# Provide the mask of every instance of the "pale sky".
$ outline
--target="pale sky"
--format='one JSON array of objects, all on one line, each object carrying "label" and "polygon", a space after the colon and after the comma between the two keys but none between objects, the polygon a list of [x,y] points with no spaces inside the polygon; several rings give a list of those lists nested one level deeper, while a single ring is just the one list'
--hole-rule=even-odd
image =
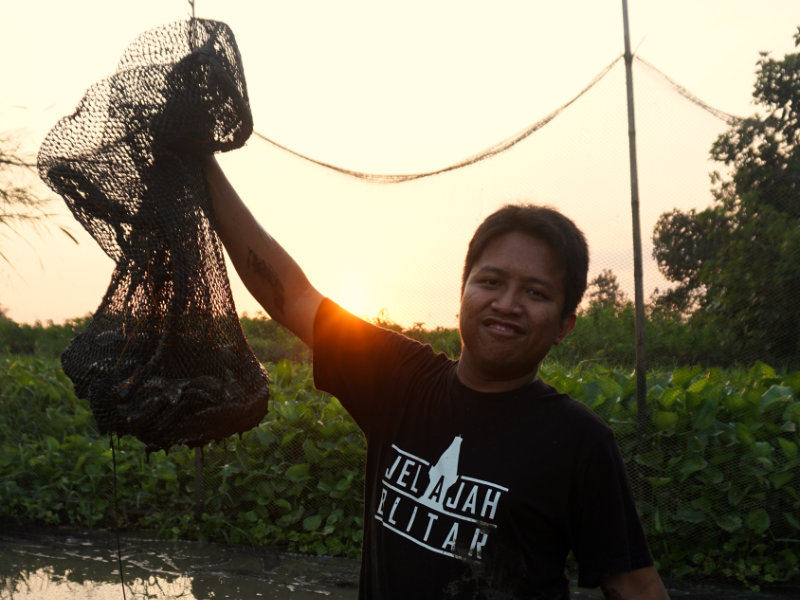
[{"label": "pale sky", "polygon": [[[571,99],[623,50],[622,0],[523,1],[413,0],[391,3],[377,0],[297,1],[196,0],[196,16],[227,22],[235,36],[242,56],[256,131],[304,155],[352,170],[385,173],[422,172],[442,168],[477,153],[532,125]],[[611,268],[632,296],[630,189],[624,65],[621,60],[601,82],[542,129],[507,152],[455,172],[400,184],[370,183],[339,174],[290,155],[253,136],[244,147],[219,157],[230,179],[266,229],[286,247],[320,290],[358,314],[373,318],[382,309],[398,324],[456,325],[461,269],[468,239],[481,220],[505,202],[522,200],[555,206],[574,219],[587,235],[592,255],[590,277]],[[56,121],[72,112],[89,86],[113,73],[126,46],[142,31],[191,15],[187,0],[140,0],[136,2],[30,0],[2,3],[0,135],[13,137],[32,156]],[[635,52],[709,105],[743,117],[756,111],[751,98],[759,50],[777,58],[794,51],[793,36],[800,22],[800,4],[795,0],[629,0],[630,38]],[[664,284],[650,258],[652,228],[660,214],[673,208],[703,208],[710,203],[708,172],[720,167],[707,159],[712,142],[728,126],[679,95],[657,74],[634,62],[634,89],[646,296]],[[33,180],[40,193],[53,196],[51,226],[46,230],[0,231],[0,245],[13,266],[0,261],[0,304],[16,322],[57,321],[94,313],[109,283],[113,265],[56,196]],[[259,309],[230,267],[229,272],[238,313],[256,314]],[[55,228],[64,224],[80,240],[78,246]]]}]

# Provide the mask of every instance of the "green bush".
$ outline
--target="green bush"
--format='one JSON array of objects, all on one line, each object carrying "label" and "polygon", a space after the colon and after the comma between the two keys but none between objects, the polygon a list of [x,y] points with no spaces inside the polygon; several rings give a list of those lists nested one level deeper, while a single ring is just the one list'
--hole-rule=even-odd
[{"label": "green bush", "polygon": [[50,359],[58,358],[73,337],[85,329],[89,322],[89,318],[71,319],[62,324],[55,324],[51,322],[44,324],[37,322],[33,325],[25,324],[20,324],[0,316],[0,355],[27,355]]},{"label": "green bush", "polygon": [[[357,556],[360,549],[364,448],[363,437],[336,399],[313,389],[310,364],[285,361],[267,366],[271,377],[271,408],[259,427],[203,450],[201,476],[196,478],[197,454],[183,446],[146,455],[142,443],[127,437],[117,442],[113,456],[109,441],[98,433],[86,403],[74,397],[70,383],[55,362],[25,357],[0,357],[0,515],[56,524],[144,529],[165,537],[277,546],[304,553]],[[642,520],[661,571],[674,576],[729,577],[753,587],[800,577],[800,372],[782,375],[761,362],[746,370],[725,371],[695,367],[656,372],[649,376],[647,437],[637,438],[635,382],[629,371],[589,362],[569,369],[550,361],[542,370],[543,378],[593,409],[614,428],[630,474]],[[117,499],[115,508],[113,458],[116,462]]]},{"label": "green bush", "polygon": [[255,317],[243,316],[240,320],[241,327],[250,346],[257,358],[263,363],[276,363],[285,359],[300,362],[310,359],[310,352],[302,342],[276,321],[268,318],[262,312]]},{"label": "green bush", "polygon": [[[312,388],[310,365],[284,361],[268,367],[271,379],[271,408],[259,426],[223,443],[203,448],[202,477],[196,478],[196,452],[183,446],[146,455],[144,445],[130,436],[116,441],[113,456],[110,440],[99,434],[87,403],[74,397],[70,382],[54,360],[44,361],[28,357],[0,357],[0,515],[28,519],[55,525],[122,527],[156,531],[161,537],[198,539],[282,547],[299,552],[357,556],[360,548],[364,445],[360,431],[335,399]],[[118,487],[116,509],[114,502],[114,479]]]},{"label": "green bush", "polygon": [[756,363],[751,369],[725,372],[715,369],[681,368],[649,375],[648,386],[649,431],[643,441],[638,438],[634,379],[621,371],[593,364],[568,372],[556,367],[547,369],[543,376],[558,388],[585,403],[613,426],[626,463],[651,547],[661,569],[676,576],[693,575],[733,577],[751,586],[796,578],[800,572],[800,372],[780,377],[768,364]]}]

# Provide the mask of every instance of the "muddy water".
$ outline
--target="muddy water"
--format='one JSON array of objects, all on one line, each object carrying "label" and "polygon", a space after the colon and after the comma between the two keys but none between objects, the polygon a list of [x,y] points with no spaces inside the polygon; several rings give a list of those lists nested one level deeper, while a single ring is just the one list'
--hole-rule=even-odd
[{"label": "muddy water", "polygon": [[[20,529],[0,522],[0,600],[263,600],[355,600],[357,596],[358,563],[354,560],[293,555],[270,550],[193,542],[168,542],[123,534],[120,540],[124,589],[120,579],[116,535],[109,533],[91,533],[46,529]],[[699,585],[667,581],[673,599],[706,600],[719,599],[746,600],[800,600],[800,587],[789,587],[769,592],[755,592],[712,585]],[[578,589],[573,586],[572,598],[576,600],[595,600],[603,598],[599,591]]]},{"label": "muddy water", "polygon": [[69,533],[51,530],[23,531],[0,531],[0,599],[17,600],[135,600],[225,600],[274,599],[309,600],[313,599],[354,600],[357,595],[358,564],[353,560],[289,555],[267,550],[191,542],[167,542],[123,535],[120,541],[125,593],[120,578],[116,535]]}]

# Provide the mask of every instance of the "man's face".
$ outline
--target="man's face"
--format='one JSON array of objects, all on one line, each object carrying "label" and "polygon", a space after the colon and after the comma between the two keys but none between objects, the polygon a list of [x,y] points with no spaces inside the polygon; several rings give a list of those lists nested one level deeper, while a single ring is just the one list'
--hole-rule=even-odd
[{"label": "man's face", "polygon": [[575,316],[562,317],[564,299],[563,270],[549,245],[545,241],[514,231],[492,240],[475,263],[467,278],[462,296],[459,323],[462,340],[462,353],[458,367],[458,376],[465,385],[481,391],[501,391],[516,388],[532,380],[541,361],[553,345],[561,341],[574,326]]}]

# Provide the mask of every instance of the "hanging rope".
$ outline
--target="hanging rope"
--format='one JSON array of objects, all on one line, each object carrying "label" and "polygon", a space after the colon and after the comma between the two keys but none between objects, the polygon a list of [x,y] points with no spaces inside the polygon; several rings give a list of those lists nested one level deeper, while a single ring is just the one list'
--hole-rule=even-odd
[{"label": "hanging rope", "polygon": [[742,121],[742,118],[712,107],[700,99],[685,88],[673,80],[652,64],[637,55],[633,57],[647,67],[659,75],[669,83],[675,91],[696,105],[700,107],[719,119],[732,126]]},{"label": "hanging rope", "polygon": [[586,93],[604,77],[623,56],[619,55],[593,78],[577,95],[542,119],[520,132],[494,145],[479,153],[447,167],[427,172],[412,174],[373,174],[346,169],[335,165],[311,158],[293,150],[273,140],[254,130],[254,135],[275,146],[300,158],[318,165],[350,176],[376,183],[398,183],[422,178],[440,174],[469,166],[496,155],[509,149],[543,127]]},{"label": "hanging rope", "polygon": [[[113,478],[113,499],[115,523],[114,532],[115,530],[117,557],[123,600],[126,600],[125,581],[122,557],[120,534],[119,530],[120,524],[118,501],[118,495],[117,482],[118,476],[116,456],[113,433],[109,435],[109,440],[112,452]],[[119,445],[119,436],[117,440]]]}]

